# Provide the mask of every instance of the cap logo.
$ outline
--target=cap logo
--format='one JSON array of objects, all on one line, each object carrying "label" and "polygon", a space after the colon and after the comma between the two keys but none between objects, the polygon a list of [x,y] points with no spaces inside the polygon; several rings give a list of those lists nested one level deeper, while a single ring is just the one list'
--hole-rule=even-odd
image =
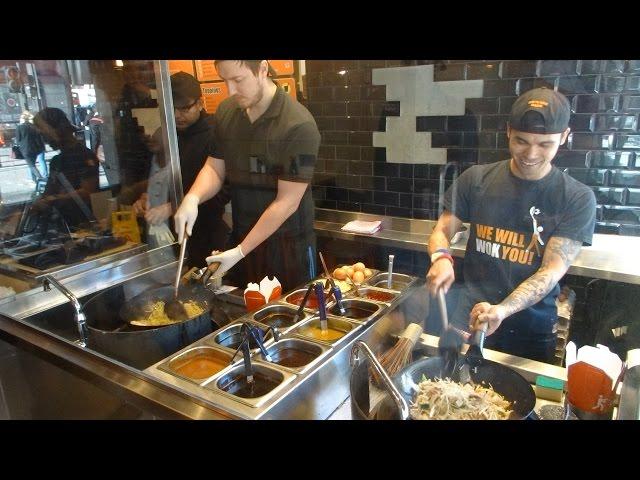
[{"label": "cap logo", "polygon": [[549,105],[547,101],[541,100],[530,100],[527,102],[530,107],[535,108],[543,108],[548,106]]}]

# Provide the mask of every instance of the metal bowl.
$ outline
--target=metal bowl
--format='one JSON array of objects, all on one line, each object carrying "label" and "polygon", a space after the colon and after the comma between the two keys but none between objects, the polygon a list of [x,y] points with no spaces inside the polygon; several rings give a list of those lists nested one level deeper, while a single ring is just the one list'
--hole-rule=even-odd
[{"label": "metal bowl", "polygon": [[231,364],[232,354],[212,347],[204,346],[199,346],[185,351],[158,367],[172,374],[193,382],[199,383],[208,378],[217,374]]},{"label": "metal bowl", "polygon": [[[293,322],[297,309],[286,305],[269,305],[253,314],[253,320],[268,326],[275,327],[282,331],[284,331],[295,325]],[[298,322],[307,318],[307,314],[303,312],[298,320]]]},{"label": "metal bowl", "polygon": [[[414,278],[408,275],[397,273],[392,273],[392,282],[391,289],[394,290],[401,291],[406,288],[413,282]],[[371,277],[364,282],[365,285],[384,288],[389,288],[387,284],[388,272],[381,272]]]},{"label": "metal bowl", "polygon": [[[330,347],[298,338],[287,338],[274,343],[266,352],[271,356],[273,363],[299,374],[305,372],[318,362],[326,353],[330,351]],[[262,360],[266,361],[260,352],[255,355]]]},{"label": "metal bowl", "polygon": [[271,399],[276,397],[296,376],[288,371],[279,370],[261,363],[256,362],[252,364],[254,380],[253,387],[248,383],[245,374],[245,370],[243,365],[239,365],[226,372],[215,380],[203,385],[207,388],[223,394],[237,401],[252,407],[259,407]]},{"label": "metal bowl", "polygon": [[[383,307],[383,305],[362,299],[343,299],[342,302],[345,310],[345,314],[344,316],[359,322],[365,323],[373,318]],[[329,309],[329,313],[330,313],[336,316],[341,316],[341,313],[337,304]]]},{"label": "metal bowl", "polygon": [[345,319],[332,316],[327,316],[327,320],[328,334],[322,336],[320,320],[316,318],[306,322],[290,331],[290,334],[298,335],[311,340],[327,344],[334,345],[339,343],[345,339],[350,333],[361,326],[361,324],[356,324]]},{"label": "metal bowl", "polygon": [[[242,335],[241,330],[243,322],[238,322],[223,328],[214,333],[208,342],[225,349],[234,352],[239,346],[242,340]],[[264,333],[265,344],[272,340],[273,338],[271,331],[260,325],[254,322],[250,322],[259,327]],[[253,337],[250,341],[250,348],[255,351],[259,348]]]}]

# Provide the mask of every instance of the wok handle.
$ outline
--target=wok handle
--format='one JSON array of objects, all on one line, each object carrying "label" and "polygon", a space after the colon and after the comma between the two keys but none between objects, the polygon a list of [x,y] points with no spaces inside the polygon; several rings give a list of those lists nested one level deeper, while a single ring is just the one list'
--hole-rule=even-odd
[{"label": "wok handle", "polygon": [[480,353],[482,353],[487,330],[488,328],[488,322],[484,322],[479,324],[476,322],[472,331],[470,340],[469,344],[474,345],[478,348]]},{"label": "wok handle", "polygon": [[350,357],[351,365],[353,366],[358,357],[358,354],[361,350],[368,358],[372,366],[380,376],[383,384],[386,388],[391,397],[400,411],[401,419],[405,420],[409,418],[409,408],[406,401],[400,392],[393,383],[391,379],[376,357],[370,349],[367,344],[362,341],[357,341],[352,348]]},{"label": "wok handle", "polygon": [[443,331],[447,330],[449,322],[448,321],[448,315],[446,302],[444,288],[440,288],[438,291],[438,303],[441,315]]}]

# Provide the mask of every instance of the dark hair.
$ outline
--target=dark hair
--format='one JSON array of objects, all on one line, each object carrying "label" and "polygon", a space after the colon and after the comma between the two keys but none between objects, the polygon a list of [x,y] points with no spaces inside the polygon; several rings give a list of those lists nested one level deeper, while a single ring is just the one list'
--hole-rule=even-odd
[{"label": "dark hair", "polygon": [[57,108],[51,107],[42,110],[35,115],[34,119],[34,123],[43,122],[47,124],[52,129],[59,134],[73,133],[77,131],[77,127],[73,126],[63,111]]},{"label": "dark hair", "polygon": [[[258,74],[259,70],[262,60],[234,60],[237,62],[248,67],[256,77]],[[273,80],[276,75],[276,71],[272,68],[267,59],[268,69],[267,76]],[[218,63],[226,60],[214,60],[214,65],[217,69]]]}]

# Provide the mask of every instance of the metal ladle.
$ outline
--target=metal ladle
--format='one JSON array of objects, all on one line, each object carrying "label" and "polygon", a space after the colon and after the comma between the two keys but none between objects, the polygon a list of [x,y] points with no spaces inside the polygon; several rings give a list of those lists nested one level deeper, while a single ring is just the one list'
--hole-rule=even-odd
[{"label": "metal ladle", "polygon": [[172,320],[176,322],[180,322],[188,319],[188,314],[183,304],[178,299],[178,291],[180,283],[182,269],[185,255],[187,240],[187,236],[185,232],[181,245],[177,270],[174,285],[174,292],[173,299],[166,302],[164,306],[164,313]]}]

